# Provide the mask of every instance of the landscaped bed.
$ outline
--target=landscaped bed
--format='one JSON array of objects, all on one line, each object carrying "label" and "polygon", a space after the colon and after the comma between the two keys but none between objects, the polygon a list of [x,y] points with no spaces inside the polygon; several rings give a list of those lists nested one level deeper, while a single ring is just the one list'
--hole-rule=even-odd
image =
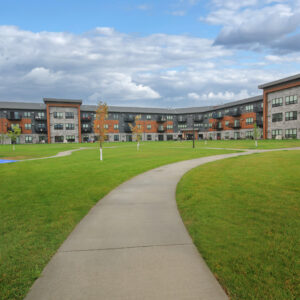
[{"label": "landscaped bed", "polygon": [[300,273],[299,269],[300,249],[300,155],[300,151],[280,151],[233,158],[207,164],[194,169],[186,174],[178,184],[177,193],[177,204],[184,222],[196,246],[219,281],[232,299],[300,299]]}]

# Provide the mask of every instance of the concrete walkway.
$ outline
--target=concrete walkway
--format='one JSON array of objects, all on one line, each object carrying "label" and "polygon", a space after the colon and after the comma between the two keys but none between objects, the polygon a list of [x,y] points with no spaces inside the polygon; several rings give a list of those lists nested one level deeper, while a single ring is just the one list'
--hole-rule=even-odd
[{"label": "concrete walkway", "polygon": [[226,158],[251,154],[257,152],[265,152],[269,150],[254,150],[238,153],[219,155],[184,161],[160,167],[137,176],[116,188],[99,202],[77,226],[60,248],[44,270],[41,277],[36,281],[25,299],[30,300],[35,300],[130,299],[173,299],[207,299],[212,300],[229,299],[199,254],[183,224],[177,209],[175,198],[176,185],[184,173],[199,165]]}]

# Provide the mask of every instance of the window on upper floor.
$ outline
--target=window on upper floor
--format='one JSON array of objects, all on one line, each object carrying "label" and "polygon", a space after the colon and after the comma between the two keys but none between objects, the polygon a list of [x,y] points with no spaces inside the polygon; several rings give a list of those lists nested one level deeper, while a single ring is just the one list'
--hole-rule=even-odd
[{"label": "window on upper floor", "polygon": [[68,119],[74,119],[74,112],[65,112],[65,118]]},{"label": "window on upper floor", "polygon": [[118,124],[114,124],[114,128],[116,131],[119,127],[119,125]]},{"label": "window on upper floor", "polygon": [[285,115],[285,120],[288,121],[293,120],[297,120],[297,111],[293,111],[289,112],[286,112]]},{"label": "window on upper floor", "polygon": [[167,120],[173,120],[173,116],[171,115],[167,115]]},{"label": "window on upper floor", "polygon": [[295,104],[299,103],[298,102],[298,96],[296,95],[292,95],[294,96],[287,96],[285,99],[285,101],[286,105]]},{"label": "window on upper floor", "polygon": [[63,112],[54,112],[53,115],[54,118],[61,119],[63,118]]},{"label": "window on upper floor", "polygon": [[26,118],[31,118],[31,112],[24,112],[23,117]]},{"label": "window on upper floor", "polygon": [[31,123],[25,123],[25,129],[27,130],[31,130]]},{"label": "window on upper floor", "polygon": [[272,99],[272,107],[276,107],[284,105],[283,104],[283,98],[281,97],[279,98]]},{"label": "window on upper floor", "polygon": [[57,130],[63,130],[63,124],[59,123],[55,123],[57,124],[54,124],[54,129]]},{"label": "window on upper floor", "polygon": [[108,124],[104,124],[104,129],[108,129],[109,127],[109,125]]},{"label": "window on upper floor", "polygon": [[152,127],[149,123],[147,126],[147,130],[151,130]]},{"label": "window on upper floor", "polygon": [[253,124],[254,120],[252,117],[250,118],[246,118],[246,125],[250,125]]},{"label": "window on upper floor", "polygon": [[91,125],[87,123],[83,123],[82,126],[83,129],[88,129],[90,126]]},{"label": "window on upper floor", "polygon": [[274,113],[276,114],[272,114],[272,122],[279,122],[283,120],[283,113]]},{"label": "window on upper floor", "polygon": [[249,104],[251,105],[246,105],[245,107],[245,111],[248,112],[253,112],[253,104]]},{"label": "window on upper floor", "polygon": [[119,119],[119,115],[115,113],[115,114],[112,115],[113,120],[118,120]]},{"label": "window on upper floor", "polygon": [[151,115],[146,115],[146,119],[149,120],[153,119],[152,118]]},{"label": "window on upper floor", "polygon": [[67,123],[66,126],[66,130],[74,130],[75,128],[75,127],[74,123]]},{"label": "window on upper floor", "polygon": [[168,124],[167,126],[167,130],[172,130],[173,129],[173,125]]}]

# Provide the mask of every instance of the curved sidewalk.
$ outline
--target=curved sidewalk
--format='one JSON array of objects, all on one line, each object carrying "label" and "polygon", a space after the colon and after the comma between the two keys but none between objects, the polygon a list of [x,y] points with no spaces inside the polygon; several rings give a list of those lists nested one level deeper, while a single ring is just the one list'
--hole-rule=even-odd
[{"label": "curved sidewalk", "polygon": [[184,161],[160,167],[137,176],[116,188],[95,205],[84,219],[80,222],[48,264],[39,279],[35,282],[25,300],[41,299],[45,300],[108,299],[197,299],[228,299],[225,293],[200,256],[183,224],[177,209],[175,198],[176,186],[183,174],[196,166],[221,159],[249,154],[257,152],[265,152],[269,150],[257,151],[253,150],[240,153],[227,154],[207,157]]}]

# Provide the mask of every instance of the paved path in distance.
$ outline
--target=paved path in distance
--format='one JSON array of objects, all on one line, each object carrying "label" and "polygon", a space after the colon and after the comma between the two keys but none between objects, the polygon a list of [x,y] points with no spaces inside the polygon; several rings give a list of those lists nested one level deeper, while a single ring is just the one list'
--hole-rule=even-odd
[{"label": "paved path in distance", "polygon": [[129,299],[146,300],[159,299],[163,300],[190,299],[220,300],[228,298],[200,255],[193,243],[184,225],[178,212],[175,198],[176,186],[183,174],[196,166],[221,159],[250,154],[257,152],[265,152],[269,150],[248,150],[244,152],[212,156],[175,163],[160,167],[139,175],[117,187],[97,203],[69,236],[45,268],[40,278],[36,280],[25,300],[60,300]]}]

